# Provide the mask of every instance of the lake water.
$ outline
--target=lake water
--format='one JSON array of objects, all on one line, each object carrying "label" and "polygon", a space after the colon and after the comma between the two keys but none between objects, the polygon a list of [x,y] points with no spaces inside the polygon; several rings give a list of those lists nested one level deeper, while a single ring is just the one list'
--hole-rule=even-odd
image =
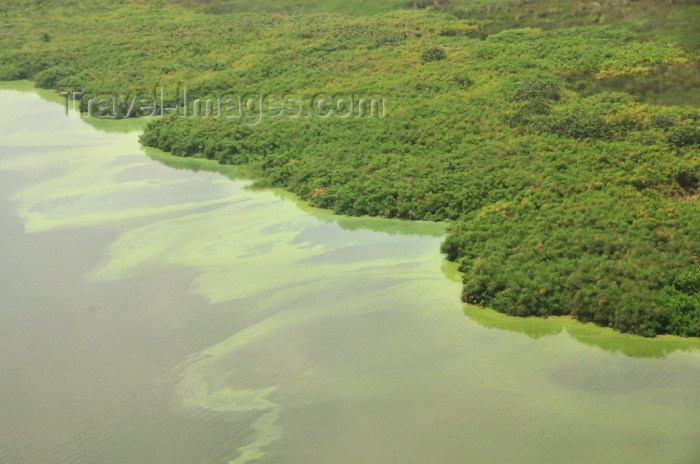
[{"label": "lake water", "polygon": [[445,228],[438,224],[341,217],[310,209],[280,192],[250,190],[227,169],[208,162],[175,158],[140,147],[134,121],[84,121],[24,82],[0,86],[0,464],[128,463],[181,464],[216,463],[316,464],[565,463],[696,464],[700,462],[700,341],[668,337],[646,340],[560,318],[518,319],[461,304],[459,274],[438,252]]}]

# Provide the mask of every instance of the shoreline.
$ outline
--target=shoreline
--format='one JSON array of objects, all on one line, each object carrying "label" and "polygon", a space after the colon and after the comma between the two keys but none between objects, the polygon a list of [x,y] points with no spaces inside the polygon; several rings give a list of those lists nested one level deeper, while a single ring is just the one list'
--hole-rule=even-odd
[{"label": "shoreline", "polygon": [[[203,170],[218,173],[232,180],[248,182],[246,187],[254,191],[268,191],[281,198],[294,202],[297,208],[322,220],[348,224],[352,229],[352,223],[371,222],[376,226],[369,229],[383,231],[391,234],[409,228],[416,227],[408,234],[427,235],[445,238],[450,222],[443,222],[380,217],[376,216],[355,216],[335,213],[330,209],[313,206],[293,192],[281,188],[255,185],[262,179],[245,166],[222,164],[216,160],[197,157],[181,156],[139,143],[144,155],[174,169]],[[630,333],[625,333],[615,329],[590,322],[582,322],[569,315],[555,316],[519,315],[509,315],[486,306],[474,305],[462,301],[463,311],[467,317],[481,319],[476,322],[485,327],[520,332],[532,337],[527,329],[521,330],[516,329],[520,322],[530,320],[542,322],[545,331],[551,334],[558,333],[562,331],[573,332],[584,338],[600,339],[618,336],[632,340],[654,341],[656,345],[677,345],[679,341],[697,341],[697,349],[700,349],[700,339],[667,334],[661,334],[651,337]],[[97,129],[108,132],[133,132],[142,133],[149,118],[105,119],[79,115],[80,120]],[[63,103],[64,98],[52,90],[37,88],[31,80],[19,80],[17,81],[0,81],[0,90],[5,90],[36,93],[40,98],[55,103]],[[445,253],[441,253],[445,264],[453,267],[455,275],[445,275],[451,280],[461,282],[462,273],[456,270],[459,263],[445,259]],[[667,351],[641,348],[643,352],[657,353],[650,356],[663,356]],[[115,124],[123,127],[114,128]]]}]

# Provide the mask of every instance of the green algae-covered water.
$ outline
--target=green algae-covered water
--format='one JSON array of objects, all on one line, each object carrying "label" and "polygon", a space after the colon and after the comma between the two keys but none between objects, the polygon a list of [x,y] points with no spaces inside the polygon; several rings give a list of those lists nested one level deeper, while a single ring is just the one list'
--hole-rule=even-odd
[{"label": "green algae-covered water", "polygon": [[173,158],[138,146],[139,122],[82,120],[25,83],[0,86],[0,464],[88,463],[435,464],[446,463],[645,463],[696,464],[700,462],[700,341],[675,338],[640,339],[562,318],[516,319],[459,303],[459,275],[439,254],[443,225],[341,217],[310,209],[279,192],[252,191],[229,170],[206,162]]}]

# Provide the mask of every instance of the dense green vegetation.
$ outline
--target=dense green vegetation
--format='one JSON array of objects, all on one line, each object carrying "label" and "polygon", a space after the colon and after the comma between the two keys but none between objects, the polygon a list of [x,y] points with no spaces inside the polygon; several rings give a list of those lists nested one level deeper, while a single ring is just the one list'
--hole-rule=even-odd
[{"label": "dense green vegetation", "polygon": [[302,97],[301,107],[308,108],[310,96],[320,93],[357,92],[385,96],[387,112],[384,118],[293,117],[263,118],[254,126],[239,118],[166,117],[153,119],[141,141],[180,156],[203,157],[246,167],[265,186],[283,187],[313,204],[339,213],[454,222],[442,249],[464,272],[464,300],[514,315],[565,315],[648,336],[660,333],[700,336],[700,165],[699,1],[574,3],[551,0],[420,2],[385,1],[377,2],[206,1],[97,3],[87,8],[78,2],[8,2],[2,11],[0,79],[32,79],[41,87],[76,86],[92,92],[129,94],[159,86],[169,90],[183,85],[199,96],[225,92],[294,94]]}]

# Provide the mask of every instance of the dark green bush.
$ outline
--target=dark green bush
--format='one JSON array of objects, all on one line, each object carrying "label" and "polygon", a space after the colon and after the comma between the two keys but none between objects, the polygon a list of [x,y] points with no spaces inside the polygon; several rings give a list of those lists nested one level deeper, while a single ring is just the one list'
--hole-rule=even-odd
[{"label": "dark green bush", "polygon": [[421,56],[422,61],[425,62],[439,61],[448,58],[444,50],[440,48],[429,48],[424,51]]},{"label": "dark green bush", "polygon": [[612,134],[612,126],[601,117],[595,114],[585,114],[572,111],[568,112],[553,114],[540,126],[543,131],[566,137],[577,139],[608,139]]},{"label": "dark green bush", "polygon": [[667,142],[677,147],[683,147],[698,144],[700,144],[700,131],[694,127],[685,126],[676,128],[670,130],[666,138]]},{"label": "dark green bush", "polygon": [[561,97],[561,91],[558,85],[552,82],[546,81],[529,81],[522,84],[522,85],[516,92],[513,98],[514,101],[522,101],[540,99],[558,101]]}]

